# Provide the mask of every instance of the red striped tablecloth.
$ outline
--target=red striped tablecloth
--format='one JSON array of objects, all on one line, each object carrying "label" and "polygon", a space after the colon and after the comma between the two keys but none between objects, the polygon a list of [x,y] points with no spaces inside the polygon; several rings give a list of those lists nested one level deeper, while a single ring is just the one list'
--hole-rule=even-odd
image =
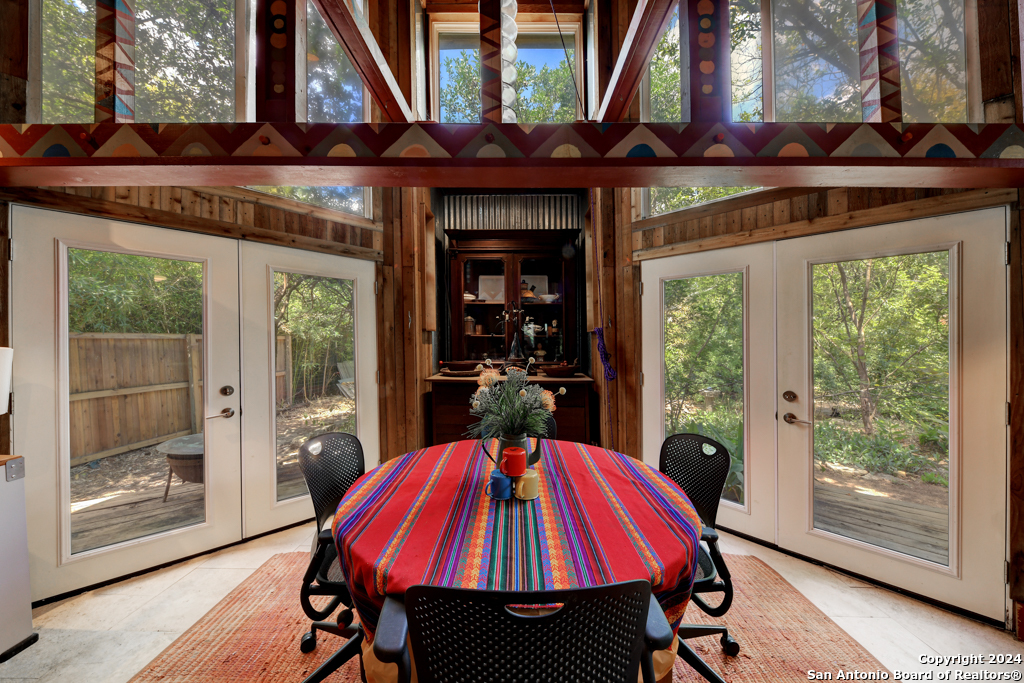
[{"label": "red striped tablecloth", "polygon": [[[377,467],[355,483],[340,504],[332,527],[346,580],[367,634],[371,639],[386,595],[403,595],[411,585],[424,584],[491,590],[545,590],[581,587],[646,578],[672,624],[679,622],[688,602],[695,572],[696,549],[701,529],[699,518],[682,491],[663,475],[643,463],[613,451],[572,442],[542,440],[542,459],[534,466],[539,475],[540,498],[530,501],[495,501],[484,490],[494,466],[474,441],[453,442],[415,451]],[[497,442],[486,442],[490,452],[497,452]]]}]

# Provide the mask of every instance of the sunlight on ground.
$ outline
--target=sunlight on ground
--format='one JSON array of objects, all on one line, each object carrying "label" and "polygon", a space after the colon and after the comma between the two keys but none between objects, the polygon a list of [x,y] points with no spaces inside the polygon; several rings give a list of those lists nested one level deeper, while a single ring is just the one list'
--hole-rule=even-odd
[{"label": "sunlight on ground", "polygon": [[130,493],[126,491],[120,491],[110,495],[103,497],[71,504],[70,509],[72,514],[81,510],[117,497],[123,493]]}]

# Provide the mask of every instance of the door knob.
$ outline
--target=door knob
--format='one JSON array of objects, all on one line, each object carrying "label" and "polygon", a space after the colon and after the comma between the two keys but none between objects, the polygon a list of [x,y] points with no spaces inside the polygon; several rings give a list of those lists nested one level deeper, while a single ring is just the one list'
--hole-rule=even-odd
[{"label": "door knob", "polygon": [[784,421],[789,424],[801,424],[812,425],[813,423],[808,421],[799,419],[792,413],[786,413],[783,417]]},{"label": "door knob", "polygon": [[782,396],[788,402],[795,402],[798,397],[796,393],[792,391],[785,391]]},{"label": "door knob", "polygon": [[206,416],[206,419],[211,419],[223,417],[224,418],[232,418],[235,414],[235,410],[229,407],[224,409],[218,414],[210,416]]}]

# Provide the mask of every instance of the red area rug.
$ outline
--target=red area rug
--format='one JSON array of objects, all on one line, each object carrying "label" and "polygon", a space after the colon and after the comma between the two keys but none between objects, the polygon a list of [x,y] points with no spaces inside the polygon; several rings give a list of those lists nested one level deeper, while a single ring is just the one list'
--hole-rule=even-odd
[{"label": "red area rug", "polygon": [[[320,633],[318,649],[309,655],[300,653],[299,641],[309,624],[298,603],[298,589],[309,556],[301,552],[275,555],[142,670],[131,683],[229,683],[249,681],[272,683],[298,683],[340,646],[340,639]],[[875,671],[884,668],[870,654],[773,570],[754,556],[725,555],[734,579],[735,597],[728,615],[713,621],[693,606],[686,612],[686,621],[727,624],[743,650],[736,659],[723,655],[715,636],[689,641],[696,651],[729,682],[806,681],[808,668],[823,671]],[[328,680],[337,683],[360,683],[359,661],[351,660]],[[677,658],[674,681],[694,683],[704,680]]]}]

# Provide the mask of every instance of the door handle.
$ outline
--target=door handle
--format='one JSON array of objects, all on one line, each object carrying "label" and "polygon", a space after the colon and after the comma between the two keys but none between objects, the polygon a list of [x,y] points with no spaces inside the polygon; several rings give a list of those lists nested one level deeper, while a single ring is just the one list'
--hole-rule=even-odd
[{"label": "door handle", "polygon": [[224,409],[218,414],[210,416],[206,416],[205,420],[206,419],[222,418],[232,418],[235,414],[235,410],[229,407]]},{"label": "door handle", "polygon": [[783,417],[784,421],[789,424],[800,424],[813,425],[813,423],[809,421],[799,419],[792,413],[786,413]]}]

